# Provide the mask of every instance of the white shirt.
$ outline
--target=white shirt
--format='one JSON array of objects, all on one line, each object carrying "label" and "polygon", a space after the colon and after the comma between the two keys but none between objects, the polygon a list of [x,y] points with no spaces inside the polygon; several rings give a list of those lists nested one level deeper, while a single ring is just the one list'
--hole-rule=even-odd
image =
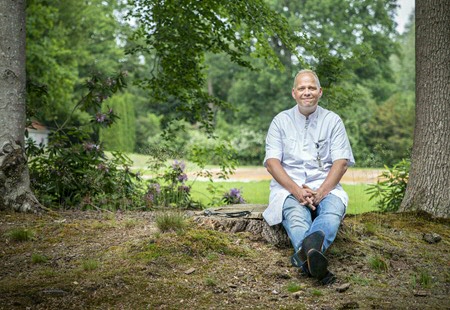
[{"label": "white shirt", "polygon": [[[315,190],[319,188],[328,174],[334,161],[340,159],[347,159],[349,167],[355,164],[354,158],[344,125],[340,117],[335,113],[318,106],[316,111],[307,117],[300,113],[297,105],[292,108],[278,114],[271,123],[266,139],[266,155],[264,161],[264,167],[268,158],[277,158],[290,178],[300,186],[304,184]],[[269,225],[275,225],[282,222],[282,209],[285,199],[291,194],[274,179],[271,179],[269,205],[262,214]],[[348,196],[339,183],[331,192],[342,200],[344,205],[348,205]]]}]

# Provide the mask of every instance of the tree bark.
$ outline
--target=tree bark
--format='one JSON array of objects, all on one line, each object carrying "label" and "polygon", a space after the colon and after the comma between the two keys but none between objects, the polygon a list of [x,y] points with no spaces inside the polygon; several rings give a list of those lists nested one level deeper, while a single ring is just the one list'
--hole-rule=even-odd
[{"label": "tree bark", "polygon": [[[251,234],[256,238],[267,242],[277,247],[284,248],[290,246],[290,241],[285,230],[281,224],[273,226],[269,226],[264,220],[262,214],[267,207],[267,205],[254,204],[239,204],[237,205],[230,205],[209,209],[205,211],[194,212],[192,215],[197,223],[201,226],[220,231],[225,231],[234,233],[241,232],[247,232]],[[231,213],[242,212],[247,211],[250,213],[241,217],[226,217]],[[208,215],[207,211],[211,211],[212,213]]]},{"label": "tree bark", "polygon": [[19,211],[36,211],[39,204],[30,189],[29,173],[24,148],[24,135],[26,114],[25,109],[26,80],[25,63],[25,16],[26,0],[0,0],[0,128],[0,209],[11,209]]},{"label": "tree bark", "polygon": [[450,7],[447,0],[421,0],[416,2],[416,120],[411,168],[408,186],[401,206],[399,211],[424,211],[436,217],[448,218],[450,213],[450,61]]}]

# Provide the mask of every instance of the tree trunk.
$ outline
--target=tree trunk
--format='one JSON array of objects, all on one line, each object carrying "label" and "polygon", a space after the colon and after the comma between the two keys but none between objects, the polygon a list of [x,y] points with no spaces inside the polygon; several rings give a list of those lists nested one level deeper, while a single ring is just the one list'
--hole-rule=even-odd
[{"label": "tree trunk", "polygon": [[400,210],[405,211],[415,211],[419,210],[427,212],[436,217],[448,218],[450,213],[450,61],[450,7],[447,0],[421,0],[416,2],[416,120],[412,158],[412,162],[408,186]]},{"label": "tree trunk", "polygon": [[11,209],[19,211],[36,211],[39,204],[30,189],[29,174],[27,166],[27,161],[24,151],[25,109],[26,78],[25,67],[25,0],[0,0],[0,127],[0,209]]},{"label": "tree trunk", "polygon": [[[251,204],[240,204],[236,205],[229,205],[210,209],[203,211],[193,213],[194,220],[202,226],[216,230],[236,233],[239,232],[247,232],[253,235],[255,239],[263,240],[273,245],[281,248],[290,246],[290,242],[286,232],[282,225],[269,226],[263,219],[262,213],[267,207],[267,205]],[[248,212],[249,214],[237,217],[229,217],[229,215],[239,213],[242,212]]]}]

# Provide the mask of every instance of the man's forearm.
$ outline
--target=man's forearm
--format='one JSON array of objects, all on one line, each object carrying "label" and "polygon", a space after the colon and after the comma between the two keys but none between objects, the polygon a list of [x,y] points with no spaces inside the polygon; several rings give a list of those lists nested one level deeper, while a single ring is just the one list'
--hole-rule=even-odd
[{"label": "man's forearm", "polygon": [[293,194],[301,188],[291,179],[282,166],[279,160],[275,159],[268,159],[266,164],[267,168],[268,171],[277,182],[292,194]]},{"label": "man's forearm", "polygon": [[275,180],[295,197],[300,203],[309,207],[314,210],[315,208],[313,201],[313,197],[316,193],[308,188],[303,188],[293,181],[283,168],[280,161],[277,159],[271,159],[273,158],[267,160],[266,165],[268,172],[272,175]]},{"label": "man's forearm", "polygon": [[347,170],[348,167],[346,159],[340,159],[335,161],[334,161],[332,166],[325,180],[322,184],[317,191],[317,197],[319,201],[317,203],[324,198],[327,194],[333,190],[340,181],[343,176]]}]

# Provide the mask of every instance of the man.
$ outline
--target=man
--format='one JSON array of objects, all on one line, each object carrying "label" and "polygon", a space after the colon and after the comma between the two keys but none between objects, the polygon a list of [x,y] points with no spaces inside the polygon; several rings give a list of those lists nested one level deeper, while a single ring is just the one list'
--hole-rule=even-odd
[{"label": "man", "polygon": [[323,254],[335,239],[341,221],[345,213],[348,197],[339,183],[348,166],[354,165],[353,155],[343,122],[337,114],[317,105],[322,95],[322,89],[316,73],[310,70],[300,70],[295,77],[292,93],[297,105],[290,109],[280,113],[272,120],[266,139],[266,153],[264,165],[272,176],[269,206],[262,214],[269,225],[282,223],[294,248],[294,254],[291,259],[292,265],[302,268],[303,272],[316,278],[323,284],[329,284],[335,281],[335,277],[328,269],[328,261]]}]

